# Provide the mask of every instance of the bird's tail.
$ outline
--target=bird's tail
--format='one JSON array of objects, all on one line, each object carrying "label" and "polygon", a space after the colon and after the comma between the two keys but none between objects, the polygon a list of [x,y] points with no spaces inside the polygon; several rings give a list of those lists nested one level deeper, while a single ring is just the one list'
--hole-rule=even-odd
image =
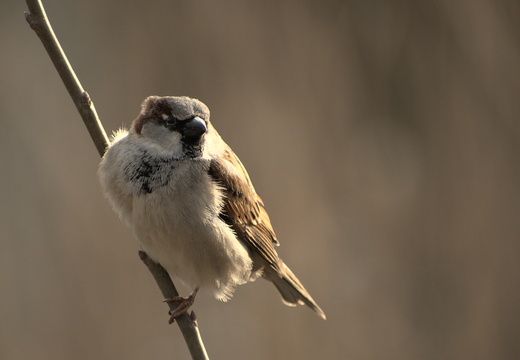
[{"label": "bird's tail", "polygon": [[291,306],[296,306],[297,304],[306,305],[316,312],[321,318],[326,319],[326,315],[313,299],[291,270],[281,261],[279,274],[274,274],[268,278],[271,280],[279,291],[285,304]]}]

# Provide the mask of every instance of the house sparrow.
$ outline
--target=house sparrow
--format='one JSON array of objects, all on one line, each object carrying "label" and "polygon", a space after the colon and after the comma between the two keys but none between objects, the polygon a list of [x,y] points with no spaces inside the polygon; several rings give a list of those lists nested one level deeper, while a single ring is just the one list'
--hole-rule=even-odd
[{"label": "house sparrow", "polygon": [[151,96],[144,100],[140,114],[133,122],[130,130],[116,133],[100,164],[98,173],[104,194],[120,217],[134,232],[141,247],[152,259],[162,265],[169,274],[195,291],[173,314],[180,315],[191,305],[199,288],[209,289],[220,301],[226,301],[232,296],[236,286],[263,277],[276,285],[286,305],[306,304],[325,320],[324,313],[292,272],[279,257],[275,249],[279,244],[263,202],[256,192],[244,167],[233,151],[222,139],[210,122],[210,112],[206,105],[198,100],[187,97],[165,97]]}]

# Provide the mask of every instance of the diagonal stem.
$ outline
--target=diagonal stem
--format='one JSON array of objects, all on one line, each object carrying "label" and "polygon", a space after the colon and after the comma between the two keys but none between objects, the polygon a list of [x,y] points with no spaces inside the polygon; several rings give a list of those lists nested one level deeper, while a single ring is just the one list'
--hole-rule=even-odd
[{"label": "diagonal stem", "polygon": [[[189,348],[191,355],[194,360],[205,360],[209,358],[200,335],[194,313],[192,311],[191,315],[185,313],[175,318],[178,325],[181,329],[181,331]],[[175,287],[168,274],[161,265],[155,262],[143,251],[139,251],[139,256],[143,262],[149,269],[157,283],[162,285],[159,286],[162,293],[165,299],[171,298],[179,296]],[[177,300],[173,302],[167,302],[172,313],[181,304]]]},{"label": "diagonal stem", "polygon": [[26,19],[30,26],[39,37],[72,99],[83,120],[100,155],[104,154],[109,142],[108,138],[98,117],[95,107],[88,94],[82,87],[59,42],[49,22],[43,6],[40,0],[25,0],[30,12],[25,14]]}]

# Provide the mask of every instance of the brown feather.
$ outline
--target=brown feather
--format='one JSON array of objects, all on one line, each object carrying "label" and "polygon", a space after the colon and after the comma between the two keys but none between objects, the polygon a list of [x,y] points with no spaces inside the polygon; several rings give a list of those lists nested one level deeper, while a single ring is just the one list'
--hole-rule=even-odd
[{"label": "brown feather", "polygon": [[289,305],[306,304],[325,320],[325,314],[289,268],[281,261],[274,247],[279,245],[263,202],[255,190],[245,169],[240,161],[227,144],[223,155],[210,161],[209,175],[222,187],[225,196],[224,205],[220,217],[236,232],[237,236],[249,249],[254,263],[253,270],[263,269],[263,277],[272,282],[280,292],[285,303]]},{"label": "brown feather", "polygon": [[[225,195],[225,202],[222,217],[233,229],[237,235],[249,248],[257,253],[276,271],[280,271],[280,261],[277,253],[275,247],[278,243],[268,215],[262,200],[255,191],[248,175],[244,167],[238,158],[228,146],[222,157],[211,161],[209,172],[213,179],[223,187]],[[241,172],[235,170],[240,168]]]}]

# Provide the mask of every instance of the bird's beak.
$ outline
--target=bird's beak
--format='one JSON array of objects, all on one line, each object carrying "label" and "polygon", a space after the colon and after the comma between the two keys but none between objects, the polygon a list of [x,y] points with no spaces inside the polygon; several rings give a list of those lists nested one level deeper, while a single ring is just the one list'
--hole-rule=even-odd
[{"label": "bird's beak", "polygon": [[205,121],[199,117],[195,117],[189,121],[185,124],[184,129],[184,138],[191,142],[195,142],[199,140],[207,131],[207,127]]}]

